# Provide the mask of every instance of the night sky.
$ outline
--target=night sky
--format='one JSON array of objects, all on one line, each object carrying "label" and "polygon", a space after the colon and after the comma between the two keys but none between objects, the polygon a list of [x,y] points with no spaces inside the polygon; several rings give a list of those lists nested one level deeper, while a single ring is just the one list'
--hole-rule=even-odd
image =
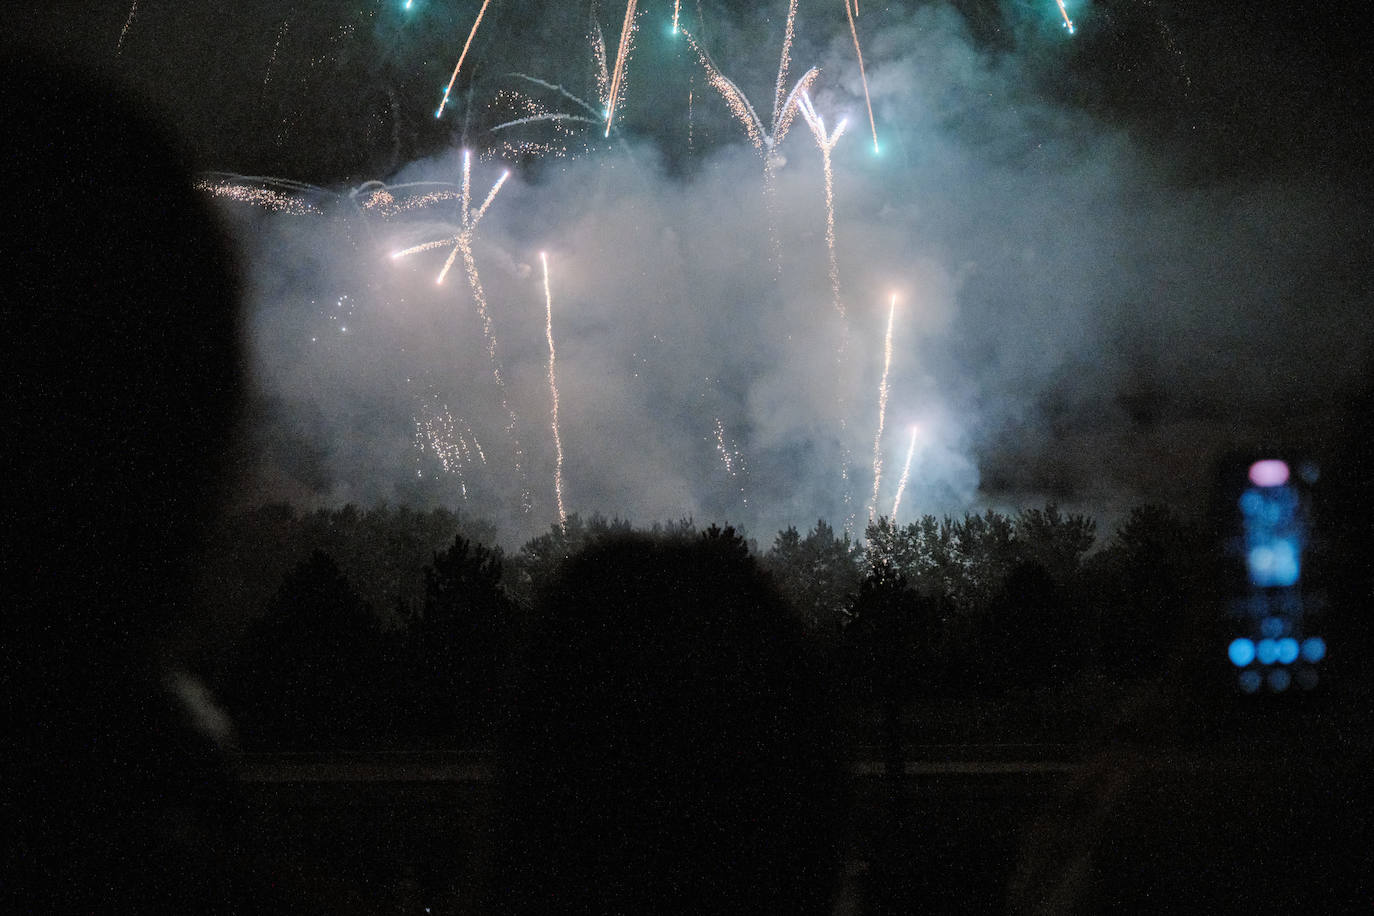
[{"label": "night sky", "polygon": [[[834,154],[837,255],[849,342],[836,362],[843,326],[830,301],[820,152],[800,118],[782,144],[771,205],[758,155],[682,36],[669,35],[672,2],[644,0],[614,131],[545,122],[493,131],[521,114],[578,110],[557,92],[512,74],[526,73],[596,103],[592,24],[598,21],[613,65],[624,4],[491,2],[441,119],[433,115],[480,3],[443,0],[213,4],[148,0],[135,4],[54,3],[6,15],[16,35],[142,96],[171,120],[204,171],[306,182],[292,213],[225,201],[249,266],[249,329],[256,386],[242,499],[464,506],[495,521],[513,542],[556,521],[540,250],[550,259],[567,509],[652,520],[736,521],[765,542],[783,524],[844,523],[845,459],[860,529],[869,498],[888,297],[897,296],[879,511],[890,512],[912,423],[920,428],[901,515],[1018,508],[1051,500],[1111,522],[1129,505],[1160,501],[1195,509],[1206,494],[1216,456],[1233,447],[1286,442],[1319,449],[1340,437],[1370,369],[1369,59],[1356,45],[1364,4],[1069,2],[1070,36],[1054,2],[860,3],[859,29],[881,153],[875,155],[843,2],[799,2],[789,82],[817,65],[811,97],[829,125],[849,118]],[[362,206],[381,183],[459,182],[463,148],[471,148],[474,203],[508,167],[513,172],[475,231],[474,258],[489,305],[507,411],[460,258],[443,287],[433,282],[451,246],[392,261],[394,250],[457,233],[454,201],[397,213]],[[681,21],[767,120],[787,7],[785,0],[736,5],[683,0]],[[456,473],[416,443],[417,419],[452,416],[461,442]],[[210,185],[268,186],[214,175]]]}]

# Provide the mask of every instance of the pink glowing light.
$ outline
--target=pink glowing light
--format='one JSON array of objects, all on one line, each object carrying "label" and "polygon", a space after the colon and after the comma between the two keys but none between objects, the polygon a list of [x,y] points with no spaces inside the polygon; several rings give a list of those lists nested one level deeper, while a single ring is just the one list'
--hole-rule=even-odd
[{"label": "pink glowing light", "polygon": [[1248,475],[1251,482],[1257,487],[1275,487],[1283,485],[1288,481],[1290,473],[1288,465],[1284,461],[1276,459],[1268,459],[1255,462],[1249,468]]}]

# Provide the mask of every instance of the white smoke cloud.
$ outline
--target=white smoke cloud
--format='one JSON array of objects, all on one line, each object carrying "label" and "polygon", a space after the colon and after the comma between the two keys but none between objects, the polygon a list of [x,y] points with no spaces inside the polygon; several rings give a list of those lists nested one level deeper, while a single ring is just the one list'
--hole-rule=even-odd
[{"label": "white smoke cloud", "polygon": [[[847,115],[850,129],[834,153],[839,265],[850,334],[843,364],[835,365],[840,324],[830,305],[819,154],[802,124],[787,137],[773,213],[765,206],[762,162],[742,140],[702,150],[684,171],[666,165],[650,139],[513,176],[482,221],[474,244],[523,457],[520,471],[460,259],[442,288],[433,283],[446,248],[391,262],[391,250],[447,232],[441,207],[421,219],[254,215],[244,236],[253,270],[253,338],[257,383],[274,410],[263,418],[261,492],[311,493],[320,501],[460,502],[459,480],[415,448],[413,419],[423,398],[438,399],[469,426],[486,456],[463,468],[467,508],[495,520],[513,543],[555,521],[539,251],[550,253],[567,506],[646,522],[682,516],[742,523],[765,542],[782,525],[845,520],[840,467],[847,451],[855,511],[861,523],[871,484],[871,451],[888,295],[899,298],[881,509],[891,508],[911,423],[922,428],[902,513],[950,512],[1050,498],[1109,513],[1123,501],[1188,498],[1216,449],[1345,389],[1367,355],[1368,330],[1350,317],[1369,296],[1343,239],[1362,224],[1319,177],[1288,183],[1242,179],[1189,186],[1123,132],[1037,95],[1020,59],[976,49],[951,9],[928,5],[902,15],[889,9],[864,45],[882,155],[875,158],[848,33],[798,48],[797,66],[822,65],[813,99],[830,124]],[[724,138],[733,129],[722,103],[697,79],[693,106],[702,131]],[[458,152],[409,165],[388,182],[458,181]],[[473,166],[474,199],[480,200],[502,167],[489,159]],[[718,420],[734,459],[727,469],[714,434]],[[293,471],[284,458],[303,448],[311,458]],[[534,495],[529,515],[517,508],[522,485]],[[774,264],[770,224],[782,254]]]}]

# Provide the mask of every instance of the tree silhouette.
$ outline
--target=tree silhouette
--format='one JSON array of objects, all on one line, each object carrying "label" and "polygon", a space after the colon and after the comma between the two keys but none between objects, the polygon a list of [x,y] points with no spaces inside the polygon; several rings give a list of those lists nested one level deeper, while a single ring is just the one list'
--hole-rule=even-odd
[{"label": "tree silhouette", "polygon": [[501,586],[503,566],[500,550],[474,544],[458,534],[449,548],[434,554],[432,564],[424,569],[425,596],[422,615],[416,625],[417,653],[439,706],[440,728],[449,716],[457,715],[459,720],[449,720],[450,727],[460,723],[476,729],[479,734],[489,734],[502,703],[513,637],[514,607]]},{"label": "tree silhouette", "polygon": [[839,534],[821,518],[804,539],[794,526],[780,532],[762,562],[765,569],[772,573],[781,591],[796,611],[809,632],[837,634],[858,589],[861,576],[859,567],[860,547],[845,534]]},{"label": "tree silhouette", "polygon": [[317,550],[285,576],[265,615],[252,624],[240,645],[226,693],[240,715],[247,743],[284,747],[302,746],[317,747],[357,744],[375,722],[378,660],[385,657],[384,635],[371,609],[361,600],[332,557]]}]

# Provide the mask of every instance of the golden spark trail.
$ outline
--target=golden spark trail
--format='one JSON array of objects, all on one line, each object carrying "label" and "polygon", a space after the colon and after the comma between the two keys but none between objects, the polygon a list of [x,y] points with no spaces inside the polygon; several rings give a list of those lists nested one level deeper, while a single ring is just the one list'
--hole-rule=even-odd
[{"label": "golden spark trail", "polygon": [[675,36],[679,31],[679,22],[680,0],[674,0],[674,9],[672,31]]},{"label": "golden spark trail", "polygon": [[1074,24],[1069,17],[1063,0],[1056,0],[1067,30],[1070,34],[1074,34],[1075,30]]},{"label": "golden spark trail", "polygon": [[784,102],[784,93],[790,62],[790,52],[794,37],[794,29],[798,0],[789,0],[789,8],[786,20],[784,37],[781,51],[779,67],[776,79],[773,113],[773,119],[775,126],[778,121],[780,111]]},{"label": "golden spark trail", "polygon": [[555,470],[555,491],[560,527],[566,523],[566,514],[563,500],[562,477],[563,455],[558,420],[559,398],[555,370],[555,346],[552,328],[552,313],[551,294],[548,265],[546,252],[539,252],[543,268],[544,286],[546,302],[546,335],[549,353],[548,370],[548,377],[551,399],[551,427],[556,459]]},{"label": "golden spark trail", "polygon": [[457,243],[457,237],[446,238],[419,244],[412,247],[394,252],[390,255],[392,259],[398,259],[429,250]]},{"label": "golden spark trail", "polygon": [[860,69],[861,79],[865,95],[865,100],[872,133],[874,152],[876,156],[879,152],[879,147],[871,104],[865,68],[855,22],[855,17],[858,13],[858,0],[852,0],[852,10],[851,6],[851,0],[844,0],[846,11]]},{"label": "golden spark trail", "polygon": [[137,12],[138,4],[137,0],[134,0],[125,23],[120,33],[114,55],[118,56],[121,52],[126,35],[130,28],[133,22]]},{"label": "golden spark trail", "polygon": [[894,526],[897,522],[897,515],[908,479],[910,467],[919,430],[914,424],[911,429],[911,437],[893,506],[891,517]]},{"label": "golden spark trail", "polygon": [[879,417],[874,442],[874,476],[872,496],[869,507],[869,522],[874,520],[880,488],[882,468],[881,442],[885,421],[885,414],[889,393],[888,380],[892,351],[892,336],[895,314],[896,293],[892,295],[885,339],[885,353],[884,366],[879,389]]},{"label": "golden spark trail", "polygon": [[633,36],[637,0],[628,0],[620,40],[615,67],[611,79],[606,116],[605,136],[608,137],[612,126],[623,80],[624,68]]},{"label": "golden spark trail", "polygon": [[596,76],[598,100],[601,105],[601,110],[594,112],[599,116],[605,113],[609,100],[609,92],[610,78],[608,70],[606,48],[603,34],[598,23],[593,19],[593,30],[589,37],[592,47],[593,55],[597,68]]},{"label": "golden spark trail", "polygon": [[450,95],[451,91],[474,36],[481,22],[490,0],[484,0],[477,16],[449,81],[445,89],[441,103],[435,115],[436,119],[441,117]]},{"label": "golden spark trail", "polygon": [[780,162],[776,152],[788,132],[799,106],[798,97],[805,93],[819,72],[814,66],[802,76],[784,98],[781,94],[789,63],[791,35],[791,19],[797,5],[794,0],[790,6],[788,29],[780,62],[774,113],[770,128],[766,129],[754,108],[737,85],[717,69],[706,52],[686,29],[681,30],[696,53],[710,83],[720,94],[735,117],[742,125],[750,141],[763,158],[764,170],[763,192],[775,278],[781,275],[781,243],[776,230],[776,170]]}]

